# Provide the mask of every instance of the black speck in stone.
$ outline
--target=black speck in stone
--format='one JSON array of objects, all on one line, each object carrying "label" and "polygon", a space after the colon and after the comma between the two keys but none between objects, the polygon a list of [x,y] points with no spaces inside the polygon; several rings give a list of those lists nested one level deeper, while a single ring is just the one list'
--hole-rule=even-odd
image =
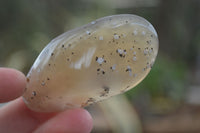
[{"label": "black speck in stone", "polygon": [[87,101],[87,103],[91,102],[95,102],[95,99],[93,98],[89,98]]},{"label": "black speck in stone", "polygon": [[131,72],[132,71],[131,68],[127,68],[126,71],[127,73],[128,71]]},{"label": "black speck in stone", "polygon": [[147,44],[149,44],[151,43],[151,40],[147,41],[146,40]]},{"label": "black speck in stone", "polygon": [[126,89],[130,87],[131,86],[127,86]]},{"label": "black speck in stone", "polygon": [[105,71],[102,71],[102,74],[105,74]]},{"label": "black speck in stone", "polygon": [[103,86],[104,91],[107,93],[109,93],[110,88],[107,86]]},{"label": "black speck in stone", "polygon": [[101,93],[100,97],[107,96],[107,95],[109,92],[110,88],[106,86],[101,87],[105,90],[102,92]]}]

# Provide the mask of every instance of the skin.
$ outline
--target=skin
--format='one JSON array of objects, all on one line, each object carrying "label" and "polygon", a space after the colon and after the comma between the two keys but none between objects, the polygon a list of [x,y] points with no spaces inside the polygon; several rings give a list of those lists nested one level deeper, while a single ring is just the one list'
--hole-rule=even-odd
[{"label": "skin", "polygon": [[34,112],[28,109],[22,99],[21,96],[25,87],[26,83],[26,79],[23,73],[20,72],[16,70],[7,68],[0,68],[0,101],[1,103],[5,102],[9,102],[9,103],[1,108],[0,109],[0,132],[13,133],[49,133],[89,133],[92,129],[92,118],[90,114],[84,109],[79,108],[77,109],[72,109],[57,113],[42,113]]}]

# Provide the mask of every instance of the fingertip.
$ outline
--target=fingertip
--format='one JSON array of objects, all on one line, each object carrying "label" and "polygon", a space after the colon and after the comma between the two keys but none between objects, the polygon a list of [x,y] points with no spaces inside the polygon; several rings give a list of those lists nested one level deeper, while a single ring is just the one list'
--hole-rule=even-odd
[{"label": "fingertip", "polygon": [[70,109],[72,110],[67,110],[63,112],[60,113],[51,119],[49,120],[35,131],[35,133],[42,133],[44,132],[53,133],[57,132],[62,133],[90,133],[92,129],[93,125],[93,121],[91,116],[88,111],[87,111],[84,109]]},{"label": "fingertip", "polygon": [[71,110],[68,112],[70,115],[71,123],[70,121],[70,126],[75,128],[73,130],[73,131],[79,133],[90,133],[92,129],[93,125],[93,120],[90,114],[87,110],[81,108],[79,109],[75,109]]},{"label": "fingertip", "polygon": [[26,79],[25,75],[21,72],[17,70],[9,68],[0,68],[0,102],[5,102],[15,99],[20,96],[21,96],[26,85]]}]

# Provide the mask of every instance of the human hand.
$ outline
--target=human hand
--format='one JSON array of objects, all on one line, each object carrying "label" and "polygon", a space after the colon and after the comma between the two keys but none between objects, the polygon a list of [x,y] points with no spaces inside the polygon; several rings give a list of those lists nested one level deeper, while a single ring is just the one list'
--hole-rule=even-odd
[{"label": "human hand", "polygon": [[90,115],[86,110],[82,109],[72,109],[57,113],[42,113],[34,112],[28,109],[23,101],[21,96],[25,87],[26,83],[26,79],[24,75],[20,72],[16,70],[12,69],[4,68],[0,68],[0,103],[11,101],[6,105],[1,108],[0,109],[0,133],[56,133],[88,133],[91,131],[92,127],[92,119]]}]

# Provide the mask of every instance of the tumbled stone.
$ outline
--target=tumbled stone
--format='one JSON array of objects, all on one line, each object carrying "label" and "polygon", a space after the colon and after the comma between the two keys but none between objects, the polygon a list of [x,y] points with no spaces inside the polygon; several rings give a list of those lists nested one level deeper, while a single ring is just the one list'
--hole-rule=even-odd
[{"label": "tumbled stone", "polygon": [[23,95],[23,98],[28,107],[32,110],[40,112],[50,112],[61,111],[68,108],[76,108],[83,107],[110,97],[127,91],[135,86],[143,80],[149,72],[152,67],[158,52],[158,39],[156,31],[148,21],[141,17],[134,15],[123,14],[121,15],[114,15],[98,19],[88,24],[65,33],[52,40],[43,50],[33,65],[27,76],[27,84],[26,89]]}]

